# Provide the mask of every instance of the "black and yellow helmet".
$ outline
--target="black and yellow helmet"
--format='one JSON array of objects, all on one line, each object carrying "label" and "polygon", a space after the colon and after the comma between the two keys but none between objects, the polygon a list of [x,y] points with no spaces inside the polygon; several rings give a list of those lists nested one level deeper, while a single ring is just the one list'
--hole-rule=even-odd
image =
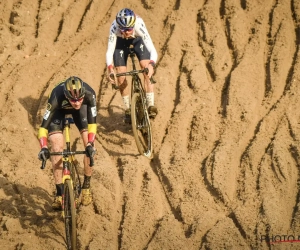
[{"label": "black and yellow helmet", "polygon": [[85,83],[79,78],[75,76],[71,76],[71,77],[64,81],[64,92],[65,96],[69,99],[77,99],[75,100],[82,98],[85,94]]}]

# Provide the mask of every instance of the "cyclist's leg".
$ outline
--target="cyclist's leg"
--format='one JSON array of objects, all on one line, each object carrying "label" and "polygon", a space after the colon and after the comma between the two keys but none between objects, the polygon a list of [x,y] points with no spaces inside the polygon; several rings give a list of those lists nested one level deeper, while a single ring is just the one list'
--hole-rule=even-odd
[{"label": "cyclist's leg", "polygon": [[[148,93],[154,93],[154,84],[151,84],[151,82],[149,78],[145,73],[144,75],[144,82],[145,92]],[[141,68],[146,68],[148,65],[150,61],[151,60],[145,59],[147,60],[141,60],[140,63]],[[152,105],[154,105],[154,100],[152,100]],[[148,102],[148,99],[147,100]]]},{"label": "cyclist's leg", "polygon": [[[119,37],[117,39],[116,46],[113,57],[114,63],[116,70],[117,73],[122,73],[127,71],[127,62],[129,51],[129,47],[133,40],[131,39],[126,40]],[[125,76],[121,76],[123,77],[118,77],[118,83],[125,108],[125,121],[126,123],[130,123],[130,90],[129,85]]]},{"label": "cyclist's leg", "polygon": [[[82,187],[82,201],[81,201],[83,205],[89,205],[92,201],[92,195],[91,191],[90,182],[93,170],[93,169],[94,168],[89,166],[90,162],[90,158],[85,155],[84,156],[83,162],[84,166],[84,181]],[[88,132],[87,111],[87,107],[86,105],[82,105],[79,111],[75,111],[73,114],[73,118],[74,122],[81,134],[81,135],[83,142],[85,148],[88,142]]]},{"label": "cyclist's leg", "polygon": [[[146,94],[147,103],[148,109],[148,113],[150,118],[155,118],[158,112],[157,108],[155,107],[154,100],[154,84],[152,84],[148,76],[144,74],[144,86]],[[140,63],[141,67],[144,68],[148,66],[150,60],[141,60]]]},{"label": "cyclist's leg", "polygon": [[[147,102],[149,117],[151,118],[155,118],[158,112],[157,109],[154,104],[154,84],[151,84],[151,82],[148,76],[149,75],[144,74],[144,87],[146,94]],[[138,39],[135,39],[134,44],[134,49],[137,56],[138,57],[141,68],[147,68],[150,62],[150,54],[146,47],[141,38]]]},{"label": "cyclist's leg", "polygon": [[[146,68],[150,62],[150,54],[145,45],[141,37],[137,37],[139,38],[134,39],[133,43],[134,49],[135,52],[139,61],[141,68]],[[144,76],[144,82],[145,92],[148,93],[153,92],[154,90],[154,88],[153,83],[152,85],[149,78],[145,73]]]},{"label": "cyclist's leg", "polygon": [[[62,132],[57,132],[50,135],[49,136],[49,140],[51,144],[51,150],[54,152],[63,152],[64,140]],[[54,175],[55,183],[58,184],[62,182],[62,156],[51,156],[51,162],[53,167],[53,171]]]},{"label": "cyclist's leg", "polygon": [[[54,115],[51,122],[48,130],[49,132],[49,139],[51,147],[51,151],[54,152],[59,152],[63,151],[64,144],[64,140],[62,132],[63,131],[64,113],[59,111],[57,111]],[[54,209],[60,210],[61,208],[61,204],[63,191],[62,176],[62,157],[60,156],[51,156],[51,160],[53,171],[56,188],[56,194],[52,207]]]}]

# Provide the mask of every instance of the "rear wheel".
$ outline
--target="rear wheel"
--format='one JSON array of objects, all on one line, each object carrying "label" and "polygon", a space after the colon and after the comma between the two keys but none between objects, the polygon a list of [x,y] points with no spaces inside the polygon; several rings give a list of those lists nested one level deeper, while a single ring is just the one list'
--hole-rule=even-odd
[{"label": "rear wheel", "polygon": [[65,180],[64,188],[63,207],[64,215],[65,227],[66,237],[67,249],[70,249],[75,250],[76,248],[76,238],[77,234],[76,229],[76,212],[74,196],[73,188],[72,183],[70,179],[66,179],[68,180]]},{"label": "rear wheel", "polygon": [[139,153],[149,158],[153,157],[152,156],[152,148],[153,150],[152,141],[152,134],[150,121],[147,110],[144,109],[140,93],[135,93],[132,97],[131,104],[131,110],[132,128],[134,136]]}]

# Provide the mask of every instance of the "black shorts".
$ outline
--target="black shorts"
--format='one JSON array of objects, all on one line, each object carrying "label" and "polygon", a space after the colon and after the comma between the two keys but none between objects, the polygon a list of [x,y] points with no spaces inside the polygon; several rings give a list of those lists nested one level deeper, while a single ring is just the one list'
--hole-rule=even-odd
[{"label": "black shorts", "polygon": [[150,60],[150,53],[147,49],[141,37],[138,37],[134,39],[124,39],[120,37],[117,37],[116,47],[114,53],[113,58],[115,67],[122,66],[127,66],[127,61],[129,53],[129,46],[132,44],[134,46],[134,50],[137,57],[139,61],[144,60]]},{"label": "black shorts", "polygon": [[59,132],[63,132],[64,124],[64,119],[67,114],[71,114],[73,118],[74,122],[80,133],[87,130],[88,129],[87,112],[87,105],[83,104],[79,110],[69,109],[71,110],[63,109],[56,110],[49,125],[48,130],[49,135]]}]

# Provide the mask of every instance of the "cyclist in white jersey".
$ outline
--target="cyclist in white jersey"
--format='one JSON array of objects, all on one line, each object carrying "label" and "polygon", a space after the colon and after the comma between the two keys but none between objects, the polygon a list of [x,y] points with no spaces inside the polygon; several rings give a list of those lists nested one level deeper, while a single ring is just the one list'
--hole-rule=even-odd
[{"label": "cyclist in white jersey", "polygon": [[[124,8],[117,13],[116,18],[111,24],[106,55],[106,62],[108,69],[108,78],[111,83],[115,83],[115,80],[110,77],[110,74],[121,73],[127,71],[127,61],[129,53],[129,46],[133,45],[135,53],[139,61],[141,68],[148,68],[149,70],[148,75],[144,74],[144,84],[147,100],[149,117],[154,119],[158,113],[157,109],[154,105],[154,86],[150,81],[151,76],[153,75],[155,66],[157,59],[157,52],[144,22],[142,18],[137,15],[131,10],[127,8]],[[129,93],[130,95],[128,84],[125,76],[118,78],[118,83],[125,107],[125,123],[130,123],[130,102]]]}]

